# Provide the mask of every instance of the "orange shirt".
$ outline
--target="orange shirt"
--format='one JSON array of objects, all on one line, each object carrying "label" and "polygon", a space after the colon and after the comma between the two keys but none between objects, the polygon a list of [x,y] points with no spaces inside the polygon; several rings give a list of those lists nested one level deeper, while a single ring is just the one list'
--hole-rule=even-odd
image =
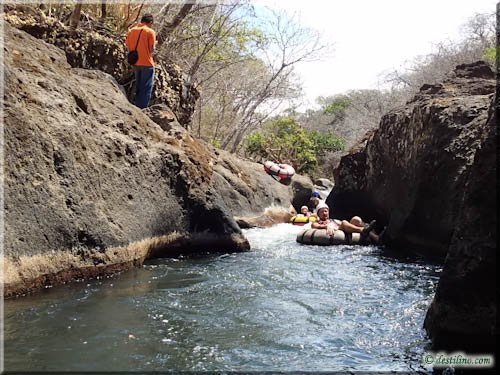
[{"label": "orange shirt", "polygon": [[139,58],[135,66],[155,66],[152,56],[156,40],[156,35],[154,30],[142,23],[138,23],[137,25],[130,29],[126,38],[125,43],[130,51],[134,50],[136,45],[139,34],[142,31],[139,42],[137,46],[137,50]]}]

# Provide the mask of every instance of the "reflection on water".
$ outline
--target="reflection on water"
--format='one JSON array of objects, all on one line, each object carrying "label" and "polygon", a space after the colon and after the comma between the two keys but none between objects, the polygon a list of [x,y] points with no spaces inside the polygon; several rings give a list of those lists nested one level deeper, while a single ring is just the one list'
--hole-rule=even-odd
[{"label": "reflection on water", "polygon": [[13,371],[33,370],[42,371],[159,371],[163,370],[184,371],[347,371],[401,371],[430,370],[420,365],[421,356],[427,343],[422,326],[424,316],[433,295],[440,270],[439,266],[413,261],[402,262],[384,256],[380,249],[373,247],[340,246],[332,247],[303,246],[295,242],[296,226],[279,225],[269,229],[253,229],[245,231],[253,250],[243,254],[213,255],[201,258],[164,259],[152,261],[142,268],[109,278],[52,289],[31,297],[6,301],[4,308],[5,318],[5,369]]}]

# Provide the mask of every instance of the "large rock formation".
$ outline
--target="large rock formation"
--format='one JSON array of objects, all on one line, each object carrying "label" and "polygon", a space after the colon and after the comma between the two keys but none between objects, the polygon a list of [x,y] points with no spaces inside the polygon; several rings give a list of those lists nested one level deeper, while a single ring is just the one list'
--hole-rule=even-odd
[{"label": "large rock formation", "polygon": [[460,203],[463,196],[465,183],[470,172],[476,150],[485,141],[488,114],[495,88],[494,74],[486,64],[480,63],[460,66],[443,82],[435,85],[424,85],[414,99],[403,108],[390,112],[382,118],[379,128],[372,132],[358,149],[342,159],[340,165],[334,173],[336,185],[328,199],[335,217],[346,218],[356,214],[388,224],[387,238],[392,245],[413,249],[442,257],[446,254],[460,211]]},{"label": "large rock formation", "polygon": [[494,74],[484,62],[458,66],[445,82],[434,85],[424,85],[418,94],[407,106],[384,116],[378,129],[371,133],[360,147],[344,158],[335,173],[336,184],[327,201],[333,206],[334,216],[345,217],[356,213],[388,223],[389,244],[397,248],[412,248],[421,253],[447,255],[435,297],[425,319],[425,327],[433,341],[434,349],[475,351],[482,353],[495,351],[496,321],[496,287],[495,283],[497,242],[496,183],[496,134],[497,124]]},{"label": "large rock formation", "polygon": [[[299,175],[294,176],[292,185],[289,187],[279,183],[264,171],[263,165],[237,156],[221,149],[217,149],[208,143],[198,140],[210,154],[213,161],[213,186],[220,194],[230,215],[235,216],[248,216],[262,213],[267,208],[271,206],[289,209],[292,201],[298,193],[295,187],[296,182],[310,179]],[[153,105],[143,111],[164,130],[174,135],[187,134],[185,130],[181,129],[170,109],[164,105]]]},{"label": "large rock formation", "polygon": [[197,251],[237,251],[249,249],[248,244],[232,216],[240,204],[249,212],[256,214],[267,205],[275,203],[288,207],[293,196],[290,188],[277,183],[257,164],[239,161],[219,154],[193,139],[185,130],[174,123],[166,131],[128,101],[105,72],[70,67],[63,51],[5,23],[4,69],[5,73],[4,123],[5,127],[5,261],[6,267],[4,292],[8,295],[76,277],[86,277],[105,273],[106,266],[111,272],[139,264],[149,256],[166,256]]},{"label": "large rock formation", "polygon": [[485,130],[486,141],[476,153],[470,174],[465,185],[465,193],[456,227],[433,302],[427,313],[424,326],[433,340],[433,348],[438,349],[475,351],[481,353],[494,352],[497,329],[496,321],[497,311],[497,289],[494,281],[496,276],[497,224],[496,197],[497,193],[496,146],[496,135],[497,117],[492,109],[490,120]]}]

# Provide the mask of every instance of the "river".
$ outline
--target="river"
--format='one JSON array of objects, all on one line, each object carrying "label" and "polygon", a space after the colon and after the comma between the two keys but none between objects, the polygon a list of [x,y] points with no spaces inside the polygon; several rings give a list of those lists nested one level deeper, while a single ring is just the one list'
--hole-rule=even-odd
[{"label": "river", "polygon": [[426,311],[432,299],[442,267],[415,259],[402,260],[387,256],[382,249],[371,246],[305,246],[294,242],[299,227],[281,224],[268,229],[243,230],[253,249],[248,253],[207,255],[189,258],[153,260],[140,268],[108,278],[55,287],[31,296],[4,301],[4,369],[10,371],[315,371],[431,371],[420,363],[428,341],[422,326]]}]

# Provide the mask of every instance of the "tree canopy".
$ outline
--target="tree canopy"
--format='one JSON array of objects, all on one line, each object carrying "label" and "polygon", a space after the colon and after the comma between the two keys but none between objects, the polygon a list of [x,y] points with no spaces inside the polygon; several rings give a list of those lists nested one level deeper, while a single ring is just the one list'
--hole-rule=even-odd
[{"label": "tree canopy", "polygon": [[[296,103],[302,97],[302,86],[294,70],[296,64],[320,59],[330,52],[330,44],[324,42],[318,31],[301,25],[296,16],[270,10],[264,15],[258,12],[249,0],[230,0],[222,2],[205,2],[197,0],[186,0],[182,2],[129,2],[105,1],[94,4],[79,1],[72,3],[50,1],[39,6],[50,17],[56,17],[73,29],[92,20],[100,21],[98,29],[116,32],[121,38],[144,13],[153,13],[159,42],[155,58],[161,68],[163,60],[179,64],[185,74],[185,85],[195,85],[201,93],[192,122],[192,130],[194,135],[230,152],[241,152],[278,161],[286,160],[303,172],[321,169],[330,170],[336,166],[343,152],[360,142],[370,130],[376,128],[384,114],[408,101],[426,83],[433,83],[442,79],[459,64],[468,63],[482,59],[494,66],[499,53],[496,41],[495,13],[474,15],[462,26],[462,40],[449,40],[436,44],[432,53],[414,58],[403,67],[381,76],[382,86],[378,89],[352,90],[318,98],[319,109],[307,109],[298,113]],[[272,118],[286,113],[288,117]]]},{"label": "tree canopy", "polygon": [[290,164],[299,172],[305,173],[314,171],[317,166],[319,157],[330,151],[337,151],[343,149],[343,141],[332,133],[328,132],[323,133],[315,131],[307,131],[298,124],[296,120],[290,117],[278,117],[266,123],[263,127],[262,131],[255,131],[248,135],[245,141],[247,154],[282,163]]}]

